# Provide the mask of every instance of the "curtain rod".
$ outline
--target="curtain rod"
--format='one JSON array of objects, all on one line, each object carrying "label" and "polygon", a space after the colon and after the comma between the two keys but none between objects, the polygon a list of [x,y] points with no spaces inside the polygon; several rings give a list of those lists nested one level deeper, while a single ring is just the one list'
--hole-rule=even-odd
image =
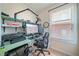
[{"label": "curtain rod", "polygon": [[49,12],[58,8],[68,4],[69,3],[65,3],[65,4],[60,5],[56,7],[49,10],[47,11]]}]

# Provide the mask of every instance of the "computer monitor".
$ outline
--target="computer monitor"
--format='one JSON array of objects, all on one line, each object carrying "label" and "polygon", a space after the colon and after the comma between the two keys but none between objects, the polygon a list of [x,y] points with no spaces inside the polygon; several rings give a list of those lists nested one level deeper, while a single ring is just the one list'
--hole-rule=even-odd
[{"label": "computer monitor", "polygon": [[26,24],[26,29],[27,35],[30,34],[38,33],[38,25],[36,24]]}]

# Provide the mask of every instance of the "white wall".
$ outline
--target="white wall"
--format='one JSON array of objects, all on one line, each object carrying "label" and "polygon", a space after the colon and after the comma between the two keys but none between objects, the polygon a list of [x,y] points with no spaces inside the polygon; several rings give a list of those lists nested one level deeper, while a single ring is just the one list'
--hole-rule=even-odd
[{"label": "white wall", "polygon": [[[15,13],[22,10],[29,8],[29,7],[28,7],[24,4],[17,4],[13,3],[15,4],[1,4],[2,6],[2,11],[10,15],[10,17],[14,17],[14,13]],[[28,19],[33,20],[37,20],[35,18],[36,16],[32,13],[29,11],[25,11],[25,12],[19,14],[21,15],[18,15],[18,18]],[[32,8],[30,8],[30,9],[31,9]],[[28,17],[28,15],[29,15],[29,16]]]},{"label": "white wall", "polygon": [[5,3],[7,4],[1,4],[2,6],[3,11],[2,9],[2,11],[9,14],[12,18],[13,17],[15,12],[17,12],[26,8],[28,8],[23,4],[9,4]]},{"label": "white wall", "polygon": [[36,15],[35,15],[31,12],[28,10],[26,11],[25,11],[17,15],[17,19],[24,19],[26,21],[27,20],[31,20],[29,21],[35,23],[37,19],[36,20]]}]

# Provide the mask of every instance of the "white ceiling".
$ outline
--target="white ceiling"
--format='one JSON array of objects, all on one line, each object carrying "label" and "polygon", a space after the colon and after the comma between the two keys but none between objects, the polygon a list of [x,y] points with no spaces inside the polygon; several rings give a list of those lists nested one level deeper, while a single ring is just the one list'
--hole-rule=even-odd
[{"label": "white ceiling", "polygon": [[34,11],[38,13],[40,11],[48,7],[49,7],[55,3],[26,3],[25,5],[29,8],[30,8]]}]

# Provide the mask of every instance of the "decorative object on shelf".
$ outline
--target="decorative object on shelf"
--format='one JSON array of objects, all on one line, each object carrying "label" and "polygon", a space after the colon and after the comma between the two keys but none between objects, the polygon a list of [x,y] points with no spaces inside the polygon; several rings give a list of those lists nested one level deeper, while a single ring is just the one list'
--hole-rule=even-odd
[{"label": "decorative object on shelf", "polygon": [[48,28],[49,27],[49,23],[48,22],[44,22],[43,26],[44,28]]}]

